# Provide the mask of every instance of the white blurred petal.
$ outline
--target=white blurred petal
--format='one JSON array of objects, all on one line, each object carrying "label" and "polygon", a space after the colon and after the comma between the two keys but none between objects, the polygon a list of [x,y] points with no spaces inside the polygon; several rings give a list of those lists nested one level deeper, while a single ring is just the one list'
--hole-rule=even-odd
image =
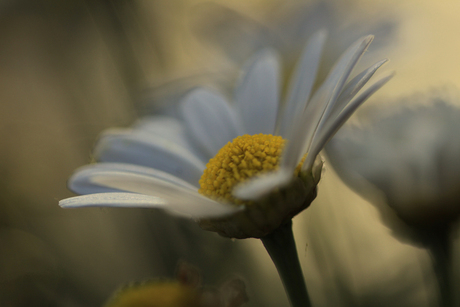
[{"label": "white blurred petal", "polygon": [[70,178],[68,182],[68,186],[70,190],[78,194],[104,193],[117,191],[116,189],[94,184],[91,179],[101,173],[106,174],[112,172],[116,173],[121,172],[125,172],[149,176],[163,180],[191,190],[197,190],[197,186],[192,185],[182,179],[165,172],[155,169],[130,164],[116,163],[97,163],[84,166],[76,170],[74,174]]},{"label": "white blurred petal", "polygon": [[280,170],[271,173],[265,174],[252,178],[247,181],[236,186],[233,190],[233,196],[240,199],[245,200],[255,200],[267,194],[277,188],[287,185],[292,178],[293,174],[290,170],[284,169],[278,169]]},{"label": "white blurred petal", "polygon": [[161,197],[172,195],[179,193],[183,193],[196,195],[200,198],[206,198],[195,191],[185,188],[159,178],[131,172],[110,170],[101,170],[90,174],[92,175],[88,179],[91,183],[123,191],[143,194]]},{"label": "white blurred petal", "polygon": [[244,69],[245,74],[236,89],[235,96],[236,105],[242,118],[244,127],[244,133],[252,135],[260,133],[267,134],[274,134],[275,126],[279,104],[279,76],[280,72],[279,61],[277,54],[270,50],[263,50],[254,56],[248,68]]},{"label": "white blurred petal", "polygon": [[158,115],[156,116],[151,116],[145,117],[139,120],[133,125],[132,132],[133,133],[141,135],[154,135],[158,137],[174,143],[188,150],[199,159],[205,163],[212,157],[207,155],[191,142],[183,122],[176,118],[166,116]]},{"label": "white blurred petal", "polygon": [[208,155],[212,157],[227,143],[231,141],[242,133],[241,121],[238,117],[235,111],[219,93],[203,88],[197,88],[185,97],[181,105],[181,112],[184,120],[194,141],[204,149]]},{"label": "white blurred petal", "polygon": [[178,119],[172,117],[166,116],[159,115],[155,116],[151,116],[145,117],[137,121],[133,126],[133,131],[142,131],[146,133],[152,134],[169,139],[175,140],[179,144],[184,145],[186,142],[186,138],[184,128],[182,124]]},{"label": "white blurred petal", "polygon": [[153,134],[130,133],[125,130],[120,130],[112,129],[103,134],[97,144],[94,150],[94,156],[98,161],[109,162],[130,163],[149,167],[170,173],[187,181],[192,184],[197,184],[205,168],[205,164],[191,152],[185,148],[173,142]]},{"label": "white blurred petal", "polygon": [[279,135],[286,137],[295,122],[297,122],[296,118],[302,114],[310,97],[312,88],[315,82],[324,44],[327,36],[326,30],[316,32],[308,41],[301,56],[300,62],[296,66],[294,74],[290,82],[290,86],[287,101],[282,114],[282,118],[280,125]]},{"label": "white blurred petal", "polygon": [[152,134],[175,143],[187,149],[200,159],[206,162],[212,157],[205,155],[192,144],[186,130],[183,122],[176,118],[162,115],[156,115],[154,116],[149,116],[139,119],[133,126],[132,132],[142,134]]},{"label": "white blurred petal", "polygon": [[337,100],[336,104],[328,119],[326,120],[333,120],[343,109],[348,103],[365,85],[379,68],[389,60],[387,59],[383,59],[362,72],[355,77],[346,84],[340,95]]}]

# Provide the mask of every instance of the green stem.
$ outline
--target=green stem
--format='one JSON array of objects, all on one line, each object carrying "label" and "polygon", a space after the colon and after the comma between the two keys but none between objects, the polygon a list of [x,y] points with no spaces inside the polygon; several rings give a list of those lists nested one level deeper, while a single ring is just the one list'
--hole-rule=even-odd
[{"label": "green stem", "polygon": [[289,221],[267,236],[260,238],[275,265],[279,274],[292,307],[310,307],[311,305],[309,298],[302,271],[297,253],[296,247],[292,230],[292,221]]},{"label": "green stem", "polygon": [[437,278],[440,291],[440,306],[447,307],[454,307],[454,302],[452,285],[451,264],[451,229],[450,224],[446,226],[432,229],[429,232],[425,233],[425,245],[430,253],[433,263],[434,270]]}]

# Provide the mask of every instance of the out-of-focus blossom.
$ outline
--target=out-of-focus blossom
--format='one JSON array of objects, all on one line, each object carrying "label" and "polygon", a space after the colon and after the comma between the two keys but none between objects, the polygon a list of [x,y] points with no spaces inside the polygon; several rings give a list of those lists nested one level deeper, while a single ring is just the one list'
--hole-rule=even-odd
[{"label": "out-of-focus blossom", "polygon": [[308,42],[293,77],[283,110],[279,108],[279,74],[280,64],[274,51],[265,50],[255,55],[246,68],[235,93],[234,103],[230,103],[219,93],[203,88],[194,89],[181,103],[182,120],[160,116],[143,119],[131,129],[108,130],[100,139],[95,149],[95,158],[103,163],[92,164],[77,170],[69,182],[70,189],[79,194],[93,194],[62,200],[59,205],[67,208],[74,207],[99,206],[161,208],[200,220],[201,227],[228,237],[242,238],[253,237],[260,238],[272,232],[308,206],[316,195],[316,186],[320,178],[322,163],[317,157],[326,143],[362,103],[389,80],[390,76],[384,77],[357,95],[385,60],[376,63],[353,78],[348,77],[372,40],[371,36],[360,39],[343,54],[319,89],[311,95],[326,36],[324,32],[318,32]]},{"label": "out-of-focus blossom", "polygon": [[240,63],[257,50],[269,47],[279,50],[285,62],[291,67],[295,62],[301,52],[305,40],[318,30],[323,29],[327,30],[331,38],[326,45],[324,53],[325,64],[323,68],[327,71],[331,66],[334,60],[353,42],[367,33],[372,33],[377,37],[373,45],[374,50],[388,45],[397,25],[396,17],[383,12],[378,17],[360,13],[355,4],[349,1],[324,0],[320,1],[302,1],[290,0],[278,2],[266,3],[261,13],[256,16],[247,12],[212,2],[206,2],[196,7],[192,12],[192,25],[198,37],[211,44],[224,53],[231,62]]},{"label": "out-of-focus blossom", "polygon": [[178,266],[177,280],[160,279],[148,281],[140,283],[134,283],[119,289],[105,305],[105,307],[238,307],[243,305],[248,299],[245,283],[239,278],[234,278],[223,284],[220,288],[204,287],[201,286],[201,277],[199,271],[188,264],[183,263]]},{"label": "out-of-focus blossom", "polygon": [[399,21],[393,12],[380,12],[376,14],[363,13],[363,9],[351,1],[324,0],[318,1],[289,0],[285,1],[265,1],[253,11],[244,7],[240,8],[224,2],[205,2],[192,7],[190,12],[191,28],[200,42],[201,52],[193,56],[194,62],[199,63],[200,73],[188,73],[173,81],[157,85],[146,93],[145,98],[149,102],[144,109],[154,113],[174,114],[174,110],[171,106],[177,104],[187,91],[193,86],[205,84],[212,85],[230,94],[242,63],[259,50],[269,48],[277,50],[284,67],[281,80],[283,92],[288,84],[288,77],[295,67],[306,40],[319,30],[324,29],[328,32],[328,39],[323,49],[320,69],[318,72],[315,87],[324,81],[336,59],[355,41],[369,33],[373,33],[375,38],[371,47],[372,57],[363,56],[356,68],[361,70],[371,65],[376,57],[385,56],[390,47],[396,42],[395,34]]},{"label": "out-of-focus blossom", "polygon": [[[427,96],[417,95],[400,99],[398,103],[405,106],[390,113],[381,109],[370,109],[369,121],[359,126],[347,126],[327,145],[327,152],[333,166],[345,180],[359,192],[364,188],[359,183],[363,178],[374,185],[384,193],[389,204],[404,221],[412,225],[426,227],[440,225],[456,219],[460,213],[460,164],[458,160],[460,153],[460,141],[458,135],[460,128],[460,109],[450,103],[451,98],[438,93]],[[413,102],[426,102],[414,106]]]}]

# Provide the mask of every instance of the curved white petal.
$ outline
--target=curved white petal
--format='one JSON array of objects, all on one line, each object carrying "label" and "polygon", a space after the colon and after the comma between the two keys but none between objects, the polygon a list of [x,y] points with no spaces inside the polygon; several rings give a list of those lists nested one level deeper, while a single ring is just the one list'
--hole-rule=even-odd
[{"label": "curved white petal", "polygon": [[111,172],[115,173],[124,172],[137,174],[154,177],[188,189],[196,191],[197,190],[197,186],[192,185],[185,181],[177,177],[165,172],[150,168],[131,164],[115,163],[95,163],[79,168],[75,172],[70,178],[68,182],[68,188],[72,191],[78,194],[84,194],[101,193],[119,191],[116,189],[110,188],[93,183],[92,178],[102,173],[106,174]]},{"label": "curved white petal", "polygon": [[194,141],[202,147],[211,158],[227,143],[242,134],[241,121],[238,117],[235,111],[219,93],[203,88],[197,88],[187,95],[182,102],[181,107],[181,112],[184,120]]},{"label": "curved white petal", "polygon": [[286,167],[293,170],[300,160],[303,154],[308,151],[316,131],[320,130],[325,120],[329,115],[346,80],[359,59],[365,51],[374,37],[368,36],[354,43],[350,48],[349,47],[337,62],[324,83],[314,95],[312,99],[307,106],[303,116],[288,139],[290,140],[284,153],[281,163],[281,167]]},{"label": "curved white petal", "polygon": [[280,72],[279,61],[277,54],[270,50],[263,50],[257,54],[251,59],[249,67],[243,70],[245,74],[236,89],[235,95],[236,105],[242,118],[244,127],[244,133],[252,135],[260,133],[267,134],[274,134],[275,127],[279,104],[279,76]]},{"label": "curved white petal", "polygon": [[[319,91],[317,98],[320,100],[325,99],[324,103],[319,103],[324,106],[318,109],[323,110],[318,113],[319,118],[315,118],[312,122],[312,125],[317,126],[311,130],[314,134],[322,128],[335,106],[335,104],[344,86],[346,81],[359,60],[373,40],[373,36],[368,36],[359,40],[347,49],[337,62]],[[308,150],[313,137],[312,135],[307,141],[307,146],[306,150]],[[316,96],[312,98],[315,100]]]},{"label": "curved white petal", "polygon": [[351,100],[364,86],[381,66],[388,62],[388,59],[382,59],[363,71],[357,75],[345,85],[337,101],[344,100]]},{"label": "curved white petal", "polygon": [[328,120],[333,119],[339,114],[348,103],[365,85],[379,68],[389,60],[387,59],[383,59],[362,72],[355,77],[346,84],[342,91],[337,99],[337,102],[335,106],[328,119]]},{"label": "curved white petal", "polygon": [[280,125],[279,135],[286,137],[292,127],[294,122],[297,122],[296,118],[302,114],[308,102],[316,77],[320,61],[323,48],[327,35],[326,31],[322,30],[317,32],[308,40],[301,57],[300,62],[296,67],[293,77],[291,81],[286,104],[284,108]]},{"label": "curved white petal", "polygon": [[290,170],[284,169],[278,169],[280,170],[270,173],[261,175],[253,178],[243,183],[236,186],[233,190],[233,196],[240,199],[245,200],[255,200],[271,192],[273,189],[282,187],[287,185],[292,178],[293,174]]},{"label": "curved white petal", "polygon": [[315,138],[308,155],[304,162],[302,166],[302,170],[305,170],[311,167],[317,154],[320,152],[325,145],[335,134],[340,128],[350,117],[361,104],[363,103],[374,93],[393,77],[393,73],[391,75],[384,77],[376,82],[355,99],[339,114],[335,120],[327,123],[319,133],[317,138]]},{"label": "curved white petal", "polygon": [[131,131],[135,133],[155,135],[174,142],[179,145],[190,149],[192,147],[190,142],[188,140],[188,136],[184,124],[179,119],[168,116],[158,115],[154,116],[150,116],[144,117],[138,120],[133,126]]},{"label": "curved white petal", "polygon": [[59,205],[64,208],[93,207],[115,207],[138,208],[157,208],[164,209],[171,213],[185,217],[198,218],[205,218],[220,217],[234,213],[239,210],[237,208],[215,202],[209,202],[205,203],[192,200],[185,202],[178,198],[164,198],[146,195],[131,193],[101,193],[97,194],[93,194],[68,198],[60,201]]},{"label": "curved white petal", "polygon": [[100,138],[94,150],[94,156],[98,161],[109,162],[127,163],[140,165],[158,169],[169,173],[185,180],[192,184],[197,184],[205,168],[205,164],[191,152],[185,148],[173,142],[153,134],[141,133],[133,133],[126,130],[118,130],[112,129],[103,134]]},{"label": "curved white petal", "polygon": [[177,144],[185,148],[191,152],[201,160],[206,163],[213,156],[206,155],[190,142],[190,138],[187,134],[184,124],[179,119],[168,116],[158,115],[152,116],[145,117],[137,121],[133,126],[132,133],[146,134],[150,135],[152,134]]}]

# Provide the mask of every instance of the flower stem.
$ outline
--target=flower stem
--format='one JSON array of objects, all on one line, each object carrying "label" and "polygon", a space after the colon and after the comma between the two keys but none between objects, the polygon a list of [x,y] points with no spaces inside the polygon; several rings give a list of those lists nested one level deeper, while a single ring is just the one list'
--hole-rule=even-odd
[{"label": "flower stem", "polygon": [[297,252],[292,229],[292,221],[289,222],[281,226],[269,235],[261,238],[262,242],[275,265],[279,274],[292,307],[310,307],[311,305],[309,298]]},{"label": "flower stem", "polygon": [[430,253],[433,263],[434,270],[437,278],[440,292],[440,306],[447,307],[454,307],[454,302],[452,285],[451,264],[451,229],[450,225],[445,225],[442,227],[438,227],[425,234],[425,238],[424,239],[426,247]]}]

